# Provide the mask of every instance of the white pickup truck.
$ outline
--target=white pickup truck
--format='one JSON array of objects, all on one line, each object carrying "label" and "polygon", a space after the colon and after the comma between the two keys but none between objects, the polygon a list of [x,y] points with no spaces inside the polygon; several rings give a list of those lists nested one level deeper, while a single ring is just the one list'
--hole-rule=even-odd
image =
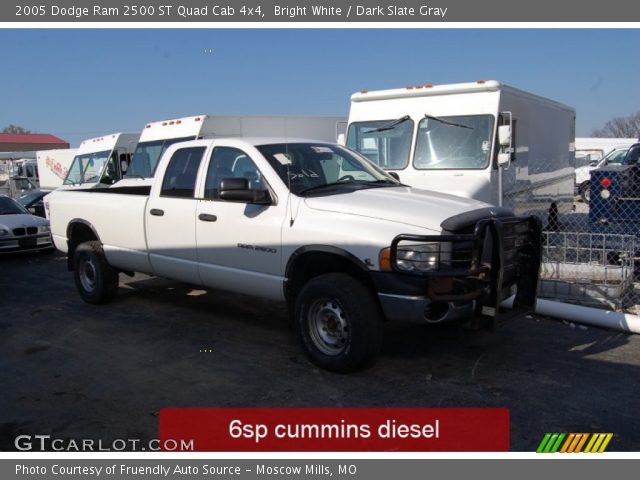
[{"label": "white pickup truck", "polygon": [[502,299],[516,292],[514,312],[532,311],[535,301],[540,258],[540,223],[533,217],[514,217],[510,211],[473,200],[407,187],[354,151],[331,143],[296,140],[231,138],[187,141],[170,146],[161,159],[152,186],[114,186],[83,191],[56,191],[48,199],[53,239],[57,248],[68,254],[68,264],[81,297],[89,303],[106,303],[118,292],[118,273],[141,272],[197,285],[287,302],[293,323],[309,358],[320,367],[337,372],[350,372],[372,364],[381,346],[384,320],[403,320],[430,323],[477,318],[491,325],[501,313],[498,307]]}]

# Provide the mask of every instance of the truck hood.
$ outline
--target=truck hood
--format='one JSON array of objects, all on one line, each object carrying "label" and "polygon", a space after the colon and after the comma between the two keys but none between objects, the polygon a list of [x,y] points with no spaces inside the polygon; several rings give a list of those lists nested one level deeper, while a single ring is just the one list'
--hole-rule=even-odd
[{"label": "truck hood", "polygon": [[317,210],[362,216],[431,229],[440,232],[442,221],[468,211],[492,207],[489,204],[475,200],[436,192],[407,187],[386,187],[361,190],[349,193],[306,198],[305,203],[308,207]]}]

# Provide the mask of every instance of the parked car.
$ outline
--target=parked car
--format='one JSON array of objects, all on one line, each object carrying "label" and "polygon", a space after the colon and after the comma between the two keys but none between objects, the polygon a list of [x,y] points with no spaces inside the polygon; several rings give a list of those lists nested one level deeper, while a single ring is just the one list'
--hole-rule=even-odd
[{"label": "parked car", "polygon": [[39,217],[46,218],[46,215],[44,203],[44,197],[51,193],[50,191],[37,190],[24,195],[18,198],[17,201],[19,203],[24,207],[32,214]]},{"label": "parked car", "polygon": [[32,215],[28,210],[15,200],[5,195],[0,195],[0,253],[28,250],[51,250],[52,246],[49,222],[45,219]]}]

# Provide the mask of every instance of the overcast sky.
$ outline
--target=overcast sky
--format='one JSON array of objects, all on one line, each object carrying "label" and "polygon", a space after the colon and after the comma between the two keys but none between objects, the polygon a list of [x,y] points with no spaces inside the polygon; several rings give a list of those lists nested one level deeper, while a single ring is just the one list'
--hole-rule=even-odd
[{"label": "overcast sky", "polygon": [[577,112],[577,136],[585,136],[614,116],[625,116],[640,110],[640,64],[637,60],[640,31],[632,29],[403,29],[138,29],[23,29],[0,30],[2,49],[0,81],[0,129],[13,122],[33,131],[56,134],[76,146],[82,139],[118,131],[140,131],[148,121],[198,114],[245,114],[348,115],[350,94],[361,89],[381,89],[428,83],[436,84],[494,79],[573,106]]}]

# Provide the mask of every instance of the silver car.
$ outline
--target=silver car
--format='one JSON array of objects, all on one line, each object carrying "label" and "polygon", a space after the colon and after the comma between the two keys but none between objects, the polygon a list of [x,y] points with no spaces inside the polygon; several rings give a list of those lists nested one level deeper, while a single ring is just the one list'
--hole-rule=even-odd
[{"label": "silver car", "polygon": [[30,250],[52,250],[51,234],[50,232],[49,221],[43,218],[34,216],[26,209],[14,200],[4,195],[0,195],[0,253]]}]

